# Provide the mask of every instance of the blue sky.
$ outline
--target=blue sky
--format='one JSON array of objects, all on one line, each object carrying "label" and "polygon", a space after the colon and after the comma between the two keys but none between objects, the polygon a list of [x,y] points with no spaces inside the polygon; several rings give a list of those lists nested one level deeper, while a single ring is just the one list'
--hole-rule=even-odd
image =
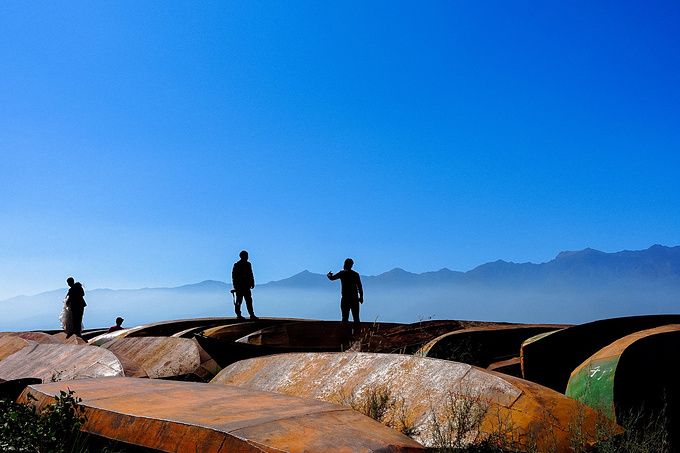
[{"label": "blue sky", "polygon": [[680,51],[680,5],[677,1],[465,2],[448,1],[238,2],[25,2],[1,1],[0,7],[0,299],[64,287],[70,274],[90,289],[174,286],[210,279],[226,281],[241,248],[249,251],[258,283],[281,279],[305,270],[322,273],[340,269],[344,258],[352,257],[360,274],[376,275],[398,266],[414,273],[447,268],[464,272],[488,261],[546,262],[562,251],[590,247],[607,252],[680,244]]}]

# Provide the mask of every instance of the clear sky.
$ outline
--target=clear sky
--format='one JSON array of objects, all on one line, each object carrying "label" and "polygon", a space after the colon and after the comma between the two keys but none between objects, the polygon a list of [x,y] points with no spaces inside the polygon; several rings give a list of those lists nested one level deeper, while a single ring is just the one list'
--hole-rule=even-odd
[{"label": "clear sky", "polygon": [[680,4],[677,0],[623,1],[210,1],[31,2],[8,0],[0,3],[0,299],[65,287],[70,274],[90,289],[174,286],[210,279],[226,281],[241,249],[248,249],[258,283],[285,278],[304,270],[320,273],[339,270],[345,257],[354,257],[356,271],[373,276],[398,266],[414,273],[447,268],[464,272],[489,261],[546,262],[562,251],[589,247],[608,252],[680,245]]}]

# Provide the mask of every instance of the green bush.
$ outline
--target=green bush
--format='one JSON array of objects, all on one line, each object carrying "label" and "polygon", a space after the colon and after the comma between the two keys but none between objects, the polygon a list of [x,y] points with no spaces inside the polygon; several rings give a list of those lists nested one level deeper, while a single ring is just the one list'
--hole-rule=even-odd
[{"label": "green bush", "polygon": [[[23,452],[56,453],[79,451],[84,451],[80,445],[82,441],[80,429],[86,420],[82,408],[79,404],[82,400],[73,396],[74,392],[70,390],[66,392],[62,391],[55,398],[55,402],[46,407],[39,413],[31,403],[18,403],[6,400],[0,400],[0,451],[7,452]],[[29,393],[27,398],[34,400],[36,399]]]}]

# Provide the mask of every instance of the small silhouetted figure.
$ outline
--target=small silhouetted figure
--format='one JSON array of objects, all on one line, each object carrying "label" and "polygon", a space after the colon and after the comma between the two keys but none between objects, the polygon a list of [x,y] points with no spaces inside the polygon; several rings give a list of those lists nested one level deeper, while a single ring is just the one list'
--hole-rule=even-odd
[{"label": "small silhouetted figure", "polygon": [[248,312],[251,320],[257,320],[253,310],[253,304],[251,290],[255,285],[251,262],[248,262],[248,252],[244,250],[239,253],[240,260],[234,264],[232,271],[232,280],[235,296],[235,303],[234,301],[235,311],[238,319],[244,319],[241,313],[241,305],[244,298]]},{"label": "small silhouetted figure", "polygon": [[344,261],[343,270],[335,274],[328,272],[327,277],[331,280],[341,279],[341,309],[343,322],[348,322],[351,310],[354,323],[358,325],[360,322],[359,312],[360,306],[363,302],[363,290],[359,274],[351,269],[354,263],[352,259],[348,258]]},{"label": "small silhouetted figure", "polygon": [[72,322],[72,332],[67,332],[67,338],[74,334],[79,337],[82,337],[82,320],[85,306],[87,305],[84,298],[85,293],[81,283],[79,282],[75,282],[73,277],[68,277],[67,282],[69,289],[66,298],[65,304],[68,306],[71,312]]},{"label": "small silhouetted figure", "polygon": [[122,324],[124,321],[125,320],[121,317],[117,317],[116,320],[116,325],[110,327],[107,331],[107,333],[110,333],[121,330],[123,329]]}]

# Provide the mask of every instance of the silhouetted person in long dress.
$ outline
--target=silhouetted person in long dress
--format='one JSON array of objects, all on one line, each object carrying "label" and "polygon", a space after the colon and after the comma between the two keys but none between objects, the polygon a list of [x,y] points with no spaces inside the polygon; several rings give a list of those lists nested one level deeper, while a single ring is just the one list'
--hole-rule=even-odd
[{"label": "silhouetted person in long dress", "polygon": [[232,281],[236,299],[234,303],[235,307],[235,312],[239,320],[244,318],[241,313],[241,305],[244,298],[248,312],[251,320],[257,320],[253,310],[253,304],[251,290],[255,285],[251,262],[248,262],[248,255],[247,251],[241,251],[239,255],[240,260],[234,264],[232,271]]},{"label": "silhouetted person in long dress", "polygon": [[69,287],[65,304],[68,305],[71,312],[72,324],[72,332],[67,332],[67,338],[74,334],[79,337],[82,337],[82,320],[86,303],[84,298],[85,292],[80,282],[75,282],[72,276],[66,280]]},{"label": "silhouetted person in long dress", "polygon": [[351,311],[354,323],[359,327],[360,319],[359,314],[360,306],[363,302],[363,290],[359,274],[351,269],[354,263],[352,259],[348,258],[344,261],[343,270],[335,274],[328,272],[327,277],[331,280],[341,279],[341,309],[343,322],[348,322],[350,310]]}]

